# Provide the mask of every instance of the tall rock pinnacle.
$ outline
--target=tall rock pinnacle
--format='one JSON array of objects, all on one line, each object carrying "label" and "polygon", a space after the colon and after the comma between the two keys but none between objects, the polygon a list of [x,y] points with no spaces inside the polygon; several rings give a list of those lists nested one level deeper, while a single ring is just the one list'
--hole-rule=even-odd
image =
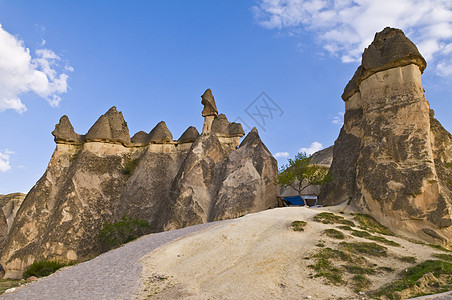
[{"label": "tall rock pinnacle", "polygon": [[452,188],[450,181],[452,174],[452,137],[435,118],[425,97],[421,79],[426,63],[414,44],[398,29],[386,28],[381,32],[377,33],[373,42],[363,53],[362,63],[345,89],[342,97],[345,102],[344,124],[334,146],[332,165],[330,171],[334,180],[323,187],[319,199],[324,204],[337,204],[347,200],[356,208],[373,216],[380,222],[397,232],[450,247],[452,236]]},{"label": "tall rock pinnacle", "polygon": [[210,116],[214,116],[214,117],[218,116],[218,112],[215,101],[214,97],[213,97],[211,89],[207,89],[201,97],[202,97],[202,101],[201,102],[204,106],[204,108],[202,112],[202,116],[205,117]]}]

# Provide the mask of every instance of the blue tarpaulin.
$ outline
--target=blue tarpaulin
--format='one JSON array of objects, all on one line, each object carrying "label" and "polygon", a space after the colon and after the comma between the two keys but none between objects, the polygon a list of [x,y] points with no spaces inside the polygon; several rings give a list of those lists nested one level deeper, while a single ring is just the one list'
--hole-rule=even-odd
[{"label": "blue tarpaulin", "polygon": [[283,199],[289,203],[291,205],[299,205],[303,206],[304,204],[304,202],[301,196],[292,196],[288,197],[283,197]]}]

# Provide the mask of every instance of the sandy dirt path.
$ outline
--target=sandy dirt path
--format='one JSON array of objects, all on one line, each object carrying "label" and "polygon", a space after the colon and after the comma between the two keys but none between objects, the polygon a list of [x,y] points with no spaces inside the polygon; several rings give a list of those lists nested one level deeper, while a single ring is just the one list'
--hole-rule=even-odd
[{"label": "sandy dirt path", "polygon": [[41,299],[45,300],[70,299],[132,299],[138,292],[140,288],[140,277],[142,270],[142,265],[138,262],[140,258],[157,248],[180,237],[217,225],[218,222],[214,223],[202,224],[177,230],[153,234],[145,236],[122,247],[103,254],[89,261],[70,267],[60,270],[49,276],[38,280],[18,289],[12,293],[1,295],[0,299]]}]

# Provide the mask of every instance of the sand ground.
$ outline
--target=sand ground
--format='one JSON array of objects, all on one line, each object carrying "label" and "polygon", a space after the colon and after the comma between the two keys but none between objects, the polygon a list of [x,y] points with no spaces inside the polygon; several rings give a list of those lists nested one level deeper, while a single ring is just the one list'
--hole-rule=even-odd
[{"label": "sand ground", "polygon": [[[367,299],[366,294],[355,292],[353,288],[346,284],[339,286],[328,284],[321,278],[313,278],[313,270],[307,266],[314,263],[313,255],[320,249],[317,244],[321,243],[328,247],[333,247],[338,241],[324,236],[323,231],[328,228],[337,228],[337,225],[324,224],[313,221],[313,217],[323,211],[341,212],[346,219],[353,219],[351,212],[343,205],[329,208],[308,208],[300,207],[278,208],[248,215],[181,238],[154,250],[140,260],[143,265],[141,290],[138,299]],[[389,236],[385,237],[398,243],[401,247],[387,246],[389,255],[387,258],[371,258],[370,262],[380,267],[392,267],[394,272],[380,272],[370,277],[372,284],[369,289],[375,289],[395,279],[398,273],[409,267],[410,263],[399,261],[401,256],[413,256],[420,262],[430,258],[436,251],[428,246],[411,243],[400,237]],[[297,220],[308,222],[303,232],[292,231],[291,223]],[[365,239],[347,235],[346,241],[370,241]]]}]

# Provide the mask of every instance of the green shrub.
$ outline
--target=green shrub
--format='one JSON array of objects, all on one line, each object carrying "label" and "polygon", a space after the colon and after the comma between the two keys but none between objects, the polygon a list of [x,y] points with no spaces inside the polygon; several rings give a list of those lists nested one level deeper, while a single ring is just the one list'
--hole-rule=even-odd
[{"label": "green shrub", "polygon": [[129,160],[126,162],[122,170],[120,171],[125,175],[131,175],[137,167],[139,163],[139,158],[131,160]]},{"label": "green shrub", "polygon": [[118,247],[135,239],[142,235],[146,234],[150,232],[150,227],[149,223],[143,220],[138,219],[134,219],[126,216],[123,216],[119,222],[113,223],[104,223],[98,235],[98,237],[103,245],[110,249]]},{"label": "green shrub", "polygon": [[75,263],[74,261],[66,262],[55,260],[47,260],[46,259],[39,261],[35,262],[27,268],[23,274],[23,278],[27,278],[31,276],[42,277],[48,276],[49,275],[53,273],[62,267],[74,265]]}]

